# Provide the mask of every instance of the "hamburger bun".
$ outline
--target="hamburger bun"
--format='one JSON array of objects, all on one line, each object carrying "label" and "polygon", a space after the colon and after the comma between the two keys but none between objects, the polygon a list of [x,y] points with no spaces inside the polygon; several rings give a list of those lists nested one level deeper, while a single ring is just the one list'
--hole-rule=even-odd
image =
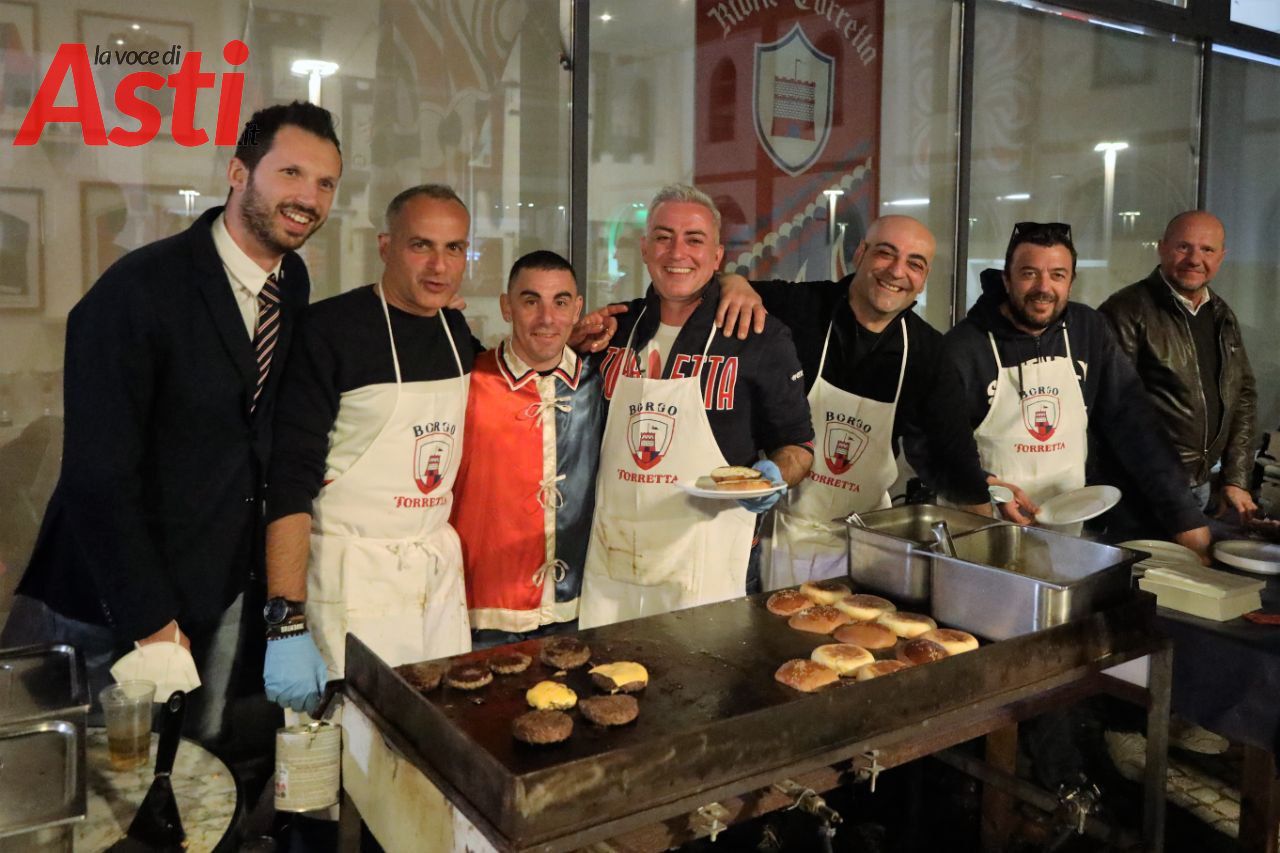
[{"label": "hamburger bun", "polygon": [[868,594],[855,594],[843,598],[833,603],[836,607],[856,621],[865,622],[874,621],[883,613],[896,611],[896,606],[888,600],[879,596]]},{"label": "hamburger bun", "polygon": [[896,645],[898,638],[888,627],[872,622],[845,625],[835,630],[834,637],[838,642],[875,650],[892,648]]},{"label": "hamburger bun", "polygon": [[567,710],[573,708],[577,703],[577,694],[565,684],[548,680],[543,680],[527,690],[525,695],[527,703],[536,710]]},{"label": "hamburger bun", "polygon": [[909,667],[911,665],[898,660],[882,660],[866,665],[858,670],[855,677],[857,681],[864,681],[893,673]]},{"label": "hamburger bun", "polygon": [[919,665],[940,660],[948,656],[947,650],[941,645],[931,640],[919,637],[914,639],[907,640],[900,644],[896,651],[896,656],[899,661],[913,665]]},{"label": "hamburger bun", "polygon": [[822,580],[802,583],[799,591],[817,604],[832,605],[850,595],[851,591],[848,585],[837,580]]},{"label": "hamburger bun", "polygon": [[622,661],[596,666],[589,671],[592,681],[598,689],[608,693],[633,693],[644,689],[650,678],[645,667],[635,662]]},{"label": "hamburger bun", "polygon": [[833,607],[826,605],[814,605],[791,616],[788,623],[792,628],[802,631],[821,634],[829,634],[834,630],[849,621],[848,617]]},{"label": "hamburger bun", "polygon": [[762,472],[753,468],[744,466],[722,466],[714,469],[711,473],[712,480],[719,486],[730,482],[751,481],[761,480],[763,477]]},{"label": "hamburger bun", "polygon": [[798,590],[792,589],[785,589],[772,594],[766,602],[767,609],[773,614],[783,616],[790,616],[812,605],[812,601]]},{"label": "hamburger bun", "polygon": [[736,491],[749,492],[767,490],[773,488],[774,484],[770,481],[762,479],[755,480],[739,480],[723,482],[718,482],[714,485],[717,491]]},{"label": "hamburger bun", "polygon": [[908,612],[890,611],[880,615],[876,621],[893,631],[897,636],[909,639],[917,637],[930,630],[937,628],[937,623],[931,618],[926,615]]},{"label": "hamburger bun", "polygon": [[977,649],[979,644],[976,638],[970,633],[956,629],[938,628],[922,634],[920,638],[932,641],[942,646],[950,655],[954,655]]},{"label": "hamburger bun", "polygon": [[812,660],[836,671],[839,676],[846,677],[853,676],[859,668],[875,661],[873,655],[865,649],[855,645],[839,643],[821,645],[814,649],[811,655]]},{"label": "hamburger bun", "polygon": [[556,743],[566,740],[573,731],[573,721],[570,716],[560,711],[548,710],[533,710],[516,717],[512,724],[512,732],[514,737],[522,742],[534,745],[542,745]]},{"label": "hamburger bun", "polygon": [[835,671],[812,660],[806,659],[793,659],[783,664],[775,673],[775,679],[784,685],[803,692],[813,692],[838,681],[839,677]]}]

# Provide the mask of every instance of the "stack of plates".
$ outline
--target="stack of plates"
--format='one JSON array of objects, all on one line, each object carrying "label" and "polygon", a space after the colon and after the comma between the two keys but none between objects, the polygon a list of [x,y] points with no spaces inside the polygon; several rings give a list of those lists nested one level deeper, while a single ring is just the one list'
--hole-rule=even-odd
[{"label": "stack of plates", "polygon": [[1124,547],[1148,553],[1149,557],[1133,565],[1134,577],[1142,577],[1148,568],[1161,568],[1191,565],[1197,567],[1201,565],[1198,557],[1194,551],[1181,545],[1169,541],[1142,539],[1119,543],[1120,547]]},{"label": "stack of plates", "polygon": [[1206,568],[1201,565],[1194,552],[1177,544],[1158,540],[1135,540],[1121,544],[1125,547],[1148,552],[1153,556],[1135,565],[1135,573],[1142,572],[1138,587],[1156,595],[1159,606],[1218,621],[1233,619],[1261,607],[1260,592],[1266,582]]},{"label": "stack of plates", "polygon": [[1253,540],[1231,540],[1217,543],[1214,547],[1214,557],[1224,564],[1256,574],[1273,575],[1280,574],[1280,544]]}]

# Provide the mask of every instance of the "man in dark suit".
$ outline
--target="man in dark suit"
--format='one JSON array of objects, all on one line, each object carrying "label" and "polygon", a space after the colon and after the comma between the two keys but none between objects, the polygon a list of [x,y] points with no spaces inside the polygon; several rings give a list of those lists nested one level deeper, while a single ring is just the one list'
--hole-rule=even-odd
[{"label": "man in dark suit", "polygon": [[61,475],[0,645],[63,641],[78,646],[86,657],[92,694],[110,681],[109,668],[121,655],[152,643],[176,643],[191,653],[204,688],[192,694],[188,730],[205,742],[217,741],[238,649],[240,615],[250,576],[261,576],[263,488],[276,390],[297,316],[308,302],[310,278],[297,251],[327,218],[341,172],[339,144],[328,111],[298,102],[261,109],[248,122],[227,171],[230,190],[225,208],[209,209],[187,231],[133,251],[110,267],[68,315],[65,368],[65,449]]}]

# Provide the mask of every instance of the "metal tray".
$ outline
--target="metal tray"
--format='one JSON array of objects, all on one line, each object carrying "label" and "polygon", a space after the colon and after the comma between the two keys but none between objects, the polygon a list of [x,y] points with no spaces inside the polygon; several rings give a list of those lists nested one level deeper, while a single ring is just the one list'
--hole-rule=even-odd
[{"label": "metal tray", "polygon": [[928,504],[911,504],[868,513],[861,516],[862,525],[847,523],[849,576],[858,587],[873,590],[889,597],[905,609],[927,610],[929,605],[932,551],[935,539],[930,526],[940,520],[946,521],[953,537],[970,531],[1003,524],[1000,520],[974,514],[958,509]]},{"label": "metal tray", "polygon": [[87,713],[90,702],[83,658],[71,645],[51,644],[0,649],[0,725],[26,720],[83,715]]},{"label": "metal tray", "polygon": [[32,831],[82,818],[86,814],[85,757],[85,730],[82,722],[46,719],[0,726],[0,837]]},{"label": "metal tray", "polygon": [[[830,637],[796,631],[765,609],[767,593],[583,631],[595,662],[630,659],[643,663],[651,673],[636,722],[607,731],[585,722],[576,710],[574,733],[564,744],[528,747],[511,738],[511,719],[526,710],[525,689],[555,674],[538,661],[540,639],[471,653],[460,659],[483,660],[498,651],[521,650],[535,662],[519,676],[497,676],[483,689],[469,693],[444,686],[420,694],[354,636],[347,636],[346,673],[348,696],[403,741],[406,753],[501,850],[569,850],[651,821],[638,813],[669,808],[675,814],[682,799],[760,774],[772,774],[807,761],[825,762],[833,749],[861,750],[870,739],[918,725],[924,738],[936,716],[1085,667],[1149,634],[1155,601],[1145,594],[1108,613],[867,682],[843,683],[810,695],[779,685],[772,676],[782,661],[807,656]],[[559,677],[583,697],[595,694],[584,668]]]},{"label": "metal tray", "polygon": [[933,554],[932,615],[941,623],[961,628],[987,638],[998,640],[1034,632],[1083,617],[1116,604],[1131,594],[1131,566],[1144,557],[1143,553],[1035,528],[1002,524],[954,536],[956,557]]}]

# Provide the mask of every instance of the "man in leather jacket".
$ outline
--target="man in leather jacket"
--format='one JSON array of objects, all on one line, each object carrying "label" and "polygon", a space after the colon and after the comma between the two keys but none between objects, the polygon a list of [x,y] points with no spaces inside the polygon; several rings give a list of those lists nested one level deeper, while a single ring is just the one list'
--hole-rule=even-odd
[{"label": "man in leather jacket", "polygon": [[1120,346],[1133,360],[1165,430],[1179,453],[1190,487],[1202,503],[1207,503],[1211,468],[1221,459],[1219,492],[1223,508],[1230,507],[1245,524],[1257,509],[1248,490],[1256,439],[1256,388],[1237,319],[1225,301],[1208,287],[1226,254],[1224,226],[1209,212],[1193,210],[1178,214],[1170,221],[1158,246],[1160,264],[1148,277],[1113,294],[1099,309],[1114,326]]}]

